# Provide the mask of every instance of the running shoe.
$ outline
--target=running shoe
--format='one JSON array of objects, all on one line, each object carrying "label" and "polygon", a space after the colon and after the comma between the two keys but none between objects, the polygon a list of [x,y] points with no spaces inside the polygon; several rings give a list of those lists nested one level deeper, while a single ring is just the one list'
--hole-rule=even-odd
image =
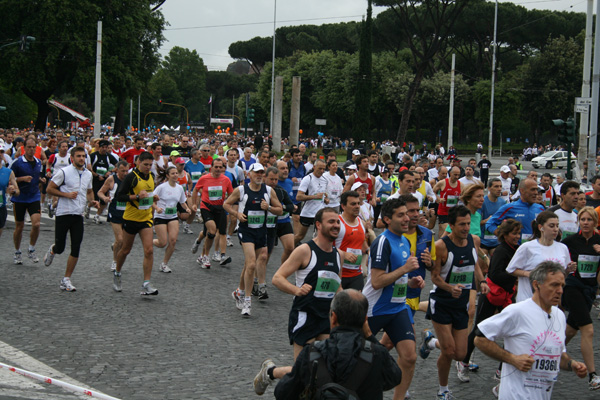
[{"label": "running shoe", "polygon": [[499,369],[497,369],[495,373],[494,378],[495,380],[500,381],[501,379],[501,370]]},{"label": "running shoe", "polygon": [[236,308],[239,308],[237,309],[242,310],[243,306],[243,300],[240,296],[237,290],[235,290],[232,292],[232,296],[234,300],[236,303]]},{"label": "running shoe", "polygon": [[219,266],[224,266],[230,263],[231,263],[232,259],[230,258],[232,257],[226,256],[221,255],[221,259],[219,263],[221,265]]},{"label": "running shoe", "polygon": [[471,361],[470,360],[468,367],[469,371],[473,372],[477,372],[479,368],[479,365]]},{"label": "running shoe", "polygon": [[90,215],[90,210],[89,206],[87,206],[85,207],[85,211],[84,215],[86,219],[89,219]]},{"label": "running shoe", "polygon": [[269,377],[268,370],[275,367],[274,363],[271,359],[267,359],[261,364],[261,369],[254,379],[253,384],[255,393],[258,395],[263,395],[266,390],[268,386],[275,381]]},{"label": "running shoe", "polygon": [[145,282],[142,286],[141,293],[139,294],[143,296],[150,295],[158,295],[158,290],[154,288],[150,285],[150,282]]},{"label": "running shoe", "polygon": [[185,223],[183,223],[183,233],[188,234],[193,234],[193,232],[190,228],[189,224]]},{"label": "running shoe", "polygon": [[469,370],[468,366],[464,364],[460,361],[456,361],[457,374],[458,378],[461,382],[467,383],[470,382],[469,371]]},{"label": "running shoe", "polygon": [[168,265],[163,262],[160,266],[160,271],[164,273],[171,273],[172,271],[169,267]]},{"label": "running shoe", "polygon": [[95,215],[93,218],[93,222],[98,225],[102,224],[102,220],[101,222],[100,217],[99,215]]},{"label": "running shoe", "polygon": [[49,203],[48,208],[48,216],[49,218],[53,218],[54,216],[55,211],[51,203],[50,205]]},{"label": "running shoe", "polygon": [[233,243],[231,239],[232,238],[227,237],[229,238],[226,239],[227,247],[233,247]]},{"label": "running shoe", "polygon": [[117,265],[116,261],[112,261],[111,267],[111,271],[116,271],[116,267]]},{"label": "running shoe", "polygon": [[200,243],[196,240],[195,240],[191,248],[191,250],[192,254],[196,254],[198,250]]},{"label": "running shoe", "polygon": [[43,259],[44,264],[45,266],[49,266],[51,265],[53,261],[54,255],[52,252],[53,245],[51,245],[45,255]]},{"label": "running shoe", "polygon": [[60,283],[60,289],[64,291],[72,292],[76,291],[76,289],[72,284],[69,277],[63,277]]},{"label": "running shoe", "polygon": [[261,289],[259,286],[258,295],[258,299],[261,300],[265,300],[269,298],[266,287],[262,287]]},{"label": "running shoe", "polygon": [[212,257],[212,260],[216,262],[220,262],[221,261],[221,257],[220,253],[214,253]]},{"label": "running shoe", "polygon": [[14,264],[17,265],[21,265],[23,264],[22,259],[22,254],[20,251],[16,251],[14,254]]},{"label": "running shoe", "polygon": [[596,375],[594,375],[589,381],[589,389],[591,390],[595,390],[600,389],[600,376]]},{"label": "running shoe", "polygon": [[405,400],[410,400],[412,398],[408,390],[407,389],[405,396]]},{"label": "running shoe", "polygon": [[431,350],[430,350],[428,345],[429,341],[435,337],[435,336],[430,330],[426,329],[422,331],[421,336],[421,343],[419,349],[419,354],[422,359],[426,359],[429,355]]},{"label": "running shoe", "polygon": [[211,267],[211,265],[210,260],[208,255],[204,255],[202,256],[201,257],[201,267],[204,269],[210,269]]},{"label": "running shoe", "polygon": [[450,391],[446,391],[442,393],[439,393],[438,391],[437,398],[439,400],[449,400],[453,399],[452,392]]},{"label": "running shoe", "polygon": [[251,293],[252,296],[257,296],[259,295],[258,286],[258,282],[256,279],[253,284],[253,287]]},{"label": "running shoe", "polygon": [[33,250],[29,250],[28,253],[28,257],[33,263],[37,263],[39,262],[39,258],[37,256],[35,249]]},{"label": "running shoe", "polygon": [[250,316],[251,314],[251,301],[249,300],[244,300],[242,309],[241,314],[243,316]]},{"label": "running shoe", "polygon": [[498,384],[492,388],[492,393],[495,397],[496,398],[500,397],[499,396],[499,390],[500,384]]},{"label": "running shoe", "polygon": [[121,277],[121,273],[115,270],[113,274],[113,289],[117,292],[121,292],[122,290]]}]

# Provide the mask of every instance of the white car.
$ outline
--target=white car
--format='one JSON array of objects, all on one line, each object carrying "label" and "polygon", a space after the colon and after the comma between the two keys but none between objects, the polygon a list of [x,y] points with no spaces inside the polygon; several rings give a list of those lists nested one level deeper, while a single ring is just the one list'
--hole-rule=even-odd
[{"label": "white car", "polygon": [[[551,169],[555,167],[562,168],[567,166],[567,161],[568,151],[551,151],[543,154],[532,159],[532,164],[534,168],[542,168]],[[576,163],[577,157],[571,152],[571,167],[572,169],[576,168]]]}]

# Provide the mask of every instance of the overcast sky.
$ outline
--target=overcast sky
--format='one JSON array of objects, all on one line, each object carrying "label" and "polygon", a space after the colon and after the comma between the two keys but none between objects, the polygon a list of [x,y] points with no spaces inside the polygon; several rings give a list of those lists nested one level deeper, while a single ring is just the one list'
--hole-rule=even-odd
[{"label": "overcast sky", "polygon": [[[178,46],[196,50],[203,59],[209,70],[225,70],[228,64],[235,61],[228,56],[228,48],[231,43],[250,39],[256,36],[271,36],[273,32],[274,0],[167,0],[161,9],[169,24],[164,33],[166,40],[161,49],[161,54],[166,55],[172,47]],[[277,0],[277,27],[295,25],[333,23],[345,21],[360,21],[366,10],[367,0]],[[588,0],[520,0],[513,3],[530,8],[558,10],[565,11],[586,12]],[[374,15],[386,8],[375,7]]]}]

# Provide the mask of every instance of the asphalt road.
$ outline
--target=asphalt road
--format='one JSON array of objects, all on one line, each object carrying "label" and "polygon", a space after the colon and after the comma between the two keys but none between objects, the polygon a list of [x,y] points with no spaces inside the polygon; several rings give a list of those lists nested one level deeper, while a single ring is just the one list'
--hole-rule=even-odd
[{"label": "asphalt road", "polygon": [[[142,248],[137,240],[123,270],[123,292],[115,293],[112,289],[112,276],[110,271],[112,232],[106,224],[96,225],[87,219],[79,263],[72,278],[78,292],[68,293],[59,291],[59,282],[64,272],[67,254],[57,255],[49,268],[41,263],[34,264],[25,257],[23,266],[12,265],[12,237],[14,226],[10,219],[0,241],[0,265],[4,278],[0,283],[0,295],[3,301],[0,322],[0,342],[30,358],[29,362],[0,347],[0,362],[28,369],[43,369],[60,379],[71,379],[112,396],[124,399],[208,399],[257,398],[252,389],[252,380],[266,357],[272,357],[279,366],[292,363],[293,351],[287,336],[288,313],[293,298],[268,285],[270,298],[264,302],[253,301],[252,318],[241,318],[230,294],[236,288],[244,260],[239,243],[227,250],[234,260],[228,267],[213,266],[210,270],[201,269],[190,252],[194,236],[181,234],[170,265],[174,273],[166,274],[157,271],[164,251],[156,248],[152,282],[159,290],[159,296],[141,297],[139,291],[142,280]],[[459,383],[453,367],[449,385],[458,399],[492,398],[491,389],[496,383],[492,377],[498,364],[476,351],[473,358],[481,367],[479,372],[471,375],[471,383]],[[11,380],[0,373],[0,399],[76,398],[50,385]],[[425,360],[418,359],[411,391],[412,399],[434,399],[437,389],[436,353]],[[596,398],[598,394],[587,391],[587,381],[577,379],[572,373],[561,372],[554,390],[554,398],[567,397],[581,399]],[[37,248],[40,259],[53,240],[55,223],[44,215]],[[268,268],[269,280],[280,264],[281,249],[276,248]],[[581,360],[578,336],[567,346],[574,359]],[[432,326],[420,312],[416,318],[416,332]],[[598,310],[593,310],[594,327],[599,332]],[[494,172],[502,165],[501,160],[492,160]],[[269,388],[264,397],[272,397],[273,389]],[[195,224],[191,227],[197,233],[202,225]],[[26,239],[30,228],[26,225]],[[391,391],[384,398],[391,399]]]}]

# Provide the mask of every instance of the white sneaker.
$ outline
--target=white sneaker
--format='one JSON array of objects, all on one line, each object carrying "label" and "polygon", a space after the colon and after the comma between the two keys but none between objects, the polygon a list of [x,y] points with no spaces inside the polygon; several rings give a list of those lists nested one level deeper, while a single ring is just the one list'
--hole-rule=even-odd
[{"label": "white sneaker", "polygon": [[116,261],[112,261],[111,267],[111,271],[115,271],[116,269],[117,264]]},{"label": "white sneaker", "polygon": [[193,234],[193,231],[190,229],[189,224],[185,223],[183,223],[183,233],[188,234]]},{"label": "white sneaker", "polygon": [[164,273],[171,273],[172,271],[169,267],[168,265],[163,262],[160,266],[160,271]]},{"label": "white sneaker", "polygon": [[210,269],[211,265],[209,257],[206,255],[201,255],[203,256],[199,256],[197,260],[197,263],[200,264],[203,269]]},{"label": "white sneaker", "polygon": [[60,289],[64,291],[74,292],[76,289],[72,284],[69,277],[63,277],[60,284]]},{"label": "white sneaker", "polygon": [[228,238],[226,239],[227,245],[227,247],[233,247],[233,243],[231,239],[232,238]]},{"label": "white sneaker", "polygon": [[95,215],[93,218],[93,222],[98,225],[102,224],[102,220],[101,222],[99,215]]},{"label": "white sneaker", "polygon": [[191,248],[191,250],[192,254],[196,254],[198,250],[200,243],[199,244],[197,240],[195,240]]},{"label": "white sneaker", "polygon": [[465,383],[470,382],[469,371],[468,365],[464,365],[461,361],[456,361],[455,366],[456,364],[458,378],[460,381]]},{"label": "white sneaker", "polygon": [[591,390],[595,390],[600,389],[600,376],[596,375],[594,375],[592,379],[588,382],[590,391]]},{"label": "white sneaker", "polygon": [[53,261],[54,255],[52,252],[53,245],[51,245],[45,255],[43,259],[45,266],[49,266],[51,265]]},{"label": "white sneaker", "polygon": [[497,384],[497,385],[493,387],[492,392],[492,393],[495,397],[496,398],[500,397],[499,396],[499,390],[500,384]]},{"label": "white sneaker", "polygon": [[251,301],[249,300],[244,300],[242,309],[241,314],[243,316],[250,316],[251,314]]},{"label": "white sneaker", "polygon": [[221,261],[221,257],[220,253],[214,253],[212,257],[213,262],[214,261],[219,262]]}]

